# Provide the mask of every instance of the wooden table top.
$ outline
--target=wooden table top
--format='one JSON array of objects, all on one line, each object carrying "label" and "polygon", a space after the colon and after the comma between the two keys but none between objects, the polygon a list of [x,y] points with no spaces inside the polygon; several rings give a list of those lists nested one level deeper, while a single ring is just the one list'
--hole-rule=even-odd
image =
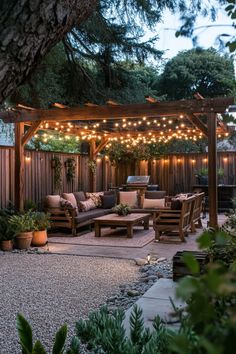
[{"label": "wooden table top", "polygon": [[123,221],[136,221],[145,217],[150,216],[150,214],[146,213],[133,213],[129,214],[126,216],[120,216],[114,213],[106,215],[96,218],[92,219],[95,221],[118,221],[116,222]]}]

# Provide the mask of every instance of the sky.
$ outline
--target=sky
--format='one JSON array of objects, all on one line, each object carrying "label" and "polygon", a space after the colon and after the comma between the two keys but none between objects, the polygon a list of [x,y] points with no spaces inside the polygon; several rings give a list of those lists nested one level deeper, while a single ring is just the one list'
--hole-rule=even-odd
[{"label": "sky", "polygon": [[[166,11],[163,17],[163,22],[157,25],[154,32],[148,32],[147,35],[154,35],[157,33],[159,34],[158,49],[165,50],[165,58],[169,59],[178,54],[179,51],[186,50],[193,48],[192,40],[190,38],[182,37],[175,38],[175,31],[179,29],[181,25],[177,14],[173,15],[168,11]],[[232,22],[225,13],[223,9],[219,12],[216,21],[211,23],[209,19],[200,17],[199,18],[196,24],[196,27],[214,24],[215,27],[209,28],[202,28],[195,31],[193,35],[199,35],[199,45],[206,49],[212,46],[217,48],[217,44],[215,42],[216,38],[219,34],[224,33],[235,34],[235,29],[227,26],[223,27],[222,25],[232,25]],[[215,25],[221,25],[217,28]]]}]

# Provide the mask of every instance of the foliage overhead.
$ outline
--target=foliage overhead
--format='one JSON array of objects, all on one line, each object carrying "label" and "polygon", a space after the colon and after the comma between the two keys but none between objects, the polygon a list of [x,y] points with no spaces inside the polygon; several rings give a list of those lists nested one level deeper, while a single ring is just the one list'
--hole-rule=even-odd
[{"label": "foliage overhead", "polygon": [[166,99],[175,100],[186,98],[187,99],[193,97],[194,93],[199,92],[204,97],[231,96],[235,88],[234,70],[233,61],[226,55],[220,55],[212,48],[205,50],[198,48],[180,52],[177,56],[168,61],[160,78],[157,84],[157,90],[159,95],[165,95]]}]

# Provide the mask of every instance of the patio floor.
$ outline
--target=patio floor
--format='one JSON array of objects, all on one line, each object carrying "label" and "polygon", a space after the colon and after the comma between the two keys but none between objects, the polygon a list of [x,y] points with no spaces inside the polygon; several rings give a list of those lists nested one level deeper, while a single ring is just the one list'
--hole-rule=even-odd
[{"label": "patio floor", "polygon": [[[113,237],[113,241],[109,241],[107,236],[103,236],[100,238],[94,238],[94,231],[88,233],[82,236],[75,237],[71,237],[71,235],[58,233],[49,235],[49,251],[56,254],[84,256],[90,256],[127,259],[144,258],[149,254],[153,257],[164,257],[168,259],[171,259],[177,251],[186,250],[197,250],[197,245],[196,240],[203,230],[197,228],[197,232],[188,236],[185,243],[181,243],[178,238],[176,238],[167,242],[160,242],[158,243],[154,241],[154,231],[151,225],[149,231],[143,231],[145,234],[146,243],[142,246],[142,242],[136,240],[137,234],[139,233],[134,233],[133,239],[127,239],[121,236],[122,240],[117,237]],[[222,224],[225,219],[225,214],[219,214],[219,224]],[[208,217],[202,220],[204,229],[207,225]],[[87,236],[88,241],[85,240]]]}]

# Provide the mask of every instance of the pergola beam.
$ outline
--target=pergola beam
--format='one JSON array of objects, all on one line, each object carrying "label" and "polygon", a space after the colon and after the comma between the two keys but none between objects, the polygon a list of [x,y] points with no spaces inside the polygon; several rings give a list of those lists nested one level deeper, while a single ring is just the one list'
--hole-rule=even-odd
[{"label": "pergola beam", "polygon": [[15,206],[16,210],[21,211],[24,209],[24,144],[23,146],[22,141],[24,134],[24,123],[20,122],[22,123],[16,123],[15,126]]},{"label": "pergola beam", "polygon": [[41,121],[37,121],[32,124],[32,125],[27,131],[22,138],[22,145],[24,146],[33,136],[37,131],[41,123]]},{"label": "pergola beam", "polygon": [[207,118],[208,130],[208,188],[209,210],[209,226],[217,229],[218,227],[217,212],[218,208],[217,201],[218,197],[217,182],[217,143],[216,130],[217,118],[215,113],[211,113]]},{"label": "pergola beam", "polygon": [[95,155],[95,156],[106,146],[108,142],[108,138],[105,139],[104,138],[96,148],[94,153]]},{"label": "pergola beam", "polygon": [[181,114],[199,114],[220,113],[224,113],[227,107],[235,102],[233,98],[213,98],[215,99],[191,100],[187,100],[164,102],[166,101],[150,104],[146,103],[142,104],[114,105],[78,107],[59,109],[54,109],[50,110],[42,109],[21,112],[16,110],[12,111],[0,112],[0,118],[6,123],[10,123],[42,120],[51,121],[96,120],[109,119],[111,120],[124,118],[134,119],[144,117],[173,116],[177,116]]},{"label": "pergola beam", "polygon": [[208,133],[208,129],[206,125],[196,116],[193,114],[188,114],[187,116],[188,118],[192,123],[194,125],[207,137]]}]

